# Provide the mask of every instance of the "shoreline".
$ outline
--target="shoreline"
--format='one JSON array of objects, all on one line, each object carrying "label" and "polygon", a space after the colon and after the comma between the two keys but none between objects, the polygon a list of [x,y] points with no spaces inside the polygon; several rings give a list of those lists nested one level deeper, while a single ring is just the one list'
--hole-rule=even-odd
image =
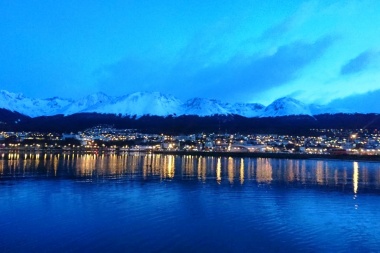
[{"label": "shoreline", "polygon": [[[286,159],[293,159],[306,160],[310,159],[321,160],[338,160],[359,161],[380,162],[380,155],[367,155],[345,154],[334,155],[328,154],[316,154],[294,153],[283,153],[249,152],[238,152],[192,151],[186,151],[150,150],[124,150],[126,151],[115,150],[111,151],[107,150],[41,150],[8,150],[0,149],[0,154],[24,154],[28,153],[33,154],[84,154],[107,155],[116,154],[116,155],[133,153],[150,154],[178,155],[181,156],[189,155],[196,156],[221,157],[230,157],[253,158],[263,158]],[[0,159],[4,159],[4,157],[0,157]]]},{"label": "shoreline", "polygon": [[217,152],[195,151],[151,151],[155,154],[179,155],[183,156],[186,155],[203,156],[226,157],[259,158],[264,158],[287,159],[300,159],[305,160],[309,159],[328,160],[349,160],[356,161],[354,160],[363,161],[380,162],[380,156],[374,155],[353,155],[345,154],[340,155],[318,154],[282,153],[275,153],[253,152]]}]

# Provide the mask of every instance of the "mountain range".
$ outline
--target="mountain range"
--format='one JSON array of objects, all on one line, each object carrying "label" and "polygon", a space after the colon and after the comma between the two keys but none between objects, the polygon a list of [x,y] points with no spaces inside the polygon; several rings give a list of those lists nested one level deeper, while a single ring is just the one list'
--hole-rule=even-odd
[{"label": "mountain range", "polygon": [[276,100],[267,106],[257,103],[227,103],[215,99],[197,98],[193,98],[183,102],[174,96],[155,92],[138,92],[126,95],[116,97],[112,97],[102,93],[96,93],[77,100],[56,97],[44,99],[29,98],[23,95],[0,90],[0,108],[19,113],[31,117],[46,116],[50,116],[62,114],[66,116],[78,113],[92,113],[113,114],[125,116],[133,116],[140,117],[145,115],[164,116],[175,115],[173,116],[190,115],[204,116],[219,115],[238,115],[249,118],[256,117],[273,117],[295,115],[305,115],[312,116],[322,114],[332,114],[343,112],[338,110],[319,105],[306,104],[293,98],[285,97]]}]

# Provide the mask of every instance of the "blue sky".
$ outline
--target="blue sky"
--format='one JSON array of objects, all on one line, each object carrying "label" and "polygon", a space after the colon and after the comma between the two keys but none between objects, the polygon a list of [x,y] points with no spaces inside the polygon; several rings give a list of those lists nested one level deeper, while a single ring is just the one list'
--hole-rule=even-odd
[{"label": "blue sky", "polygon": [[223,1],[177,0],[145,1],[112,0],[108,1],[83,0],[79,1],[69,0],[14,0],[0,2],[0,88],[33,97],[48,97],[57,96],[77,98],[100,91],[114,96],[139,91],[157,91],[174,95],[181,99],[196,97],[214,98],[232,102],[259,102],[267,104],[280,97],[290,96],[308,103],[313,103],[351,106],[349,101],[356,101],[356,105],[366,101],[366,95],[375,98],[380,89],[380,2],[375,0],[325,1],[279,1],[229,0]]}]

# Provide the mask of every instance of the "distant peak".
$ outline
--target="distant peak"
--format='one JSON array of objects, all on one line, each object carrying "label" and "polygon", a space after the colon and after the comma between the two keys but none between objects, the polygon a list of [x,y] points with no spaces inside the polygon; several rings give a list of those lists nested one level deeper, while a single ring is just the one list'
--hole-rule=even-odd
[{"label": "distant peak", "polygon": [[6,90],[1,90],[0,93],[6,96],[16,99],[21,99],[26,97],[21,93],[13,93]]},{"label": "distant peak", "polygon": [[275,100],[274,102],[293,102],[300,103],[300,101],[294,98],[290,97],[282,97],[280,98]]},{"label": "distant peak", "polygon": [[189,99],[186,101],[193,102],[206,102],[219,103],[222,101],[215,99],[204,98],[196,97],[194,98]]},{"label": "distant peak", "polygon": [[136,92],[123,96],[123,98],[132,98],[136,100],[141,99],[149,98],[149,97],[157,99],[174,100],[178,100],[177,98],[170,94],[164,94],[160,92],[149,92],[145,91],[143,92]]},{"label": "distant peak", "polygon": [[116,97],[110,96],[102,92],[96,92],[80,99],[65,99],[58,97],[54,97],[46,99],[28,98],[21,94],[12,93],[5,90],[0,90],[0,107],[21,113],[32,117],[53,115],[60,114],[69,115],[81,112],[91,112],[106,113],[128,115],[155,115],[159,116],[172,115],[194,115],[203,116],[219,114],[220,115],[239,115],[247,117],[274,117],[288,115],[314,115],[338,111],[328,108],[315,105],[305,104],[291,97],[282,97],[273,101],[270,105],[266,106],[256,103],[228,103],[215,99],[196,97],[183,101],[170,94],[166,94],[159,92],[147,92],[149,91],[136,92]]},{"label": "distant peak", "polygon": [[109,96],[103,92],[98,92],[91,94],[85,97],[88,98],[105,98],[103,97],[109,98]]}]

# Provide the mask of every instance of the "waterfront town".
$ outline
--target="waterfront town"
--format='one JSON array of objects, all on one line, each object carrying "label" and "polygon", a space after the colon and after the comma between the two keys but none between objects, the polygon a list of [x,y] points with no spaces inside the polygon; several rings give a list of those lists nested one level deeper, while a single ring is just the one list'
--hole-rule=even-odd
[{"label": "waterfront town", "polygon": [[196,133],[187,135],[145,134],[133,129],[117,129],[108,125],[100,125],[75,133],[49,133],[27,132],[0,132],[0,152],[91,152],[100,153],[165,151],[176,152],[220,152],[243,153],[266,153],[340,155],[380,155],[380,134],[377,130],[357,129],[311,129],[312,134],[308,136],[300,136],[269,134],[209,133]]}]

